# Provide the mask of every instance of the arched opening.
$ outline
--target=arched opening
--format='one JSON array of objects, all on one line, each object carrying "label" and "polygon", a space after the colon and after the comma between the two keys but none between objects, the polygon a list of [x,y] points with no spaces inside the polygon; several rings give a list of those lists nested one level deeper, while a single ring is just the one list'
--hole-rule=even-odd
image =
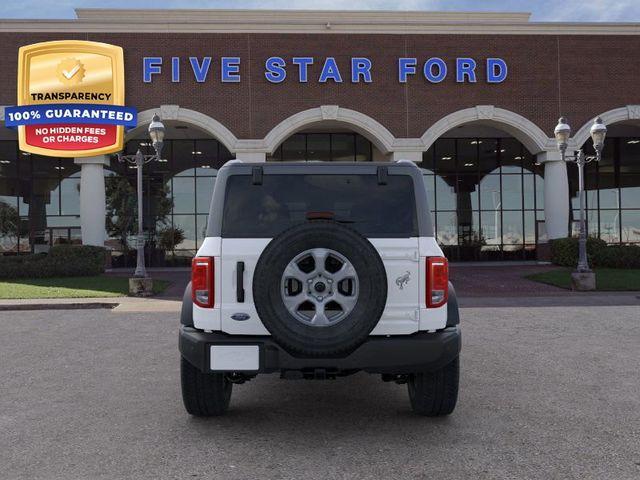
[{"label": "arched opening", "polygon": [[350,129],[343,124],[329,121],[310,125],[284,139],[272,153],[267,155],[267,161],[354,161],[358,162],[369,161],[385,161],[387,158],[372,141],[363,135]]},{"label": "arched opening", "polygon": [[461,126],[472,124],[478,126],[485,126],[497,128],[520,141],[531,153],[537,153],[555,147],[554,139],[548,137],[542,129],[526,118],[514,112],[489,105],[479,105],[474,107],[463,109],[449,114],[439,120],[426,130],[421,139],[426,148],[430,148],[434,142],[448,131]]},{"label": "arched opening", "polygon": [[[144,231],[149,233],[146,246],[147,266],[187,266],[205,237],[210,203],[214,184],[218,169],[233,156],[223,142],[198,126],[179,120],[163,120],[166,131],[161,161],[153,161],[143,166]],[[135,265],[135,209],[136,167],[130,164],[120,163],[113,155],[109,168],[105,169],[105,180],[107,211],[107,237],[106,246],[111,249],[114,267],[130,267]],[[144,154],[154,153],[144,124],[129,134],[124,149],[124,154],[134,154],[139,147]]]},{"label": "arched opening", "polygon": [[[627,119],[607,124],[608,130],[601,161],[589,163],[585,168],[586,220],[588,234],[599,238],[610,244],[640,244],[640,119]],[[571,234],[577,237],[579,229],[579,215],[578,174],[576,165],[568,164],[569,189],[571,202],[570,215]],[[591,138],[581,143],[585,153],[590,156],[594,153]],[[581,141],[584,137],[576,134],[576,140]]]},{"label": "arched opening", "polygon": [[385,127],[371,117],[356,111],[332,105],[327,105],[303,111],[285,119],[277,125],[265,136],[264,141],[268,154],[267,161],[379,161],[388,160],[395,138]]},{"label": "arched opening", "polygon": [[473,121],[447,130],[432,142],[419,165],[424,171],[435,223],[437,239],[449,258],[455,261],[506,260],[535,259],[536,247],[542,234],[540,224],[544,221],[543,168],[536,164],[536,157],[519,139],[515,138],[499,124],[490,125],[487,121]]}]

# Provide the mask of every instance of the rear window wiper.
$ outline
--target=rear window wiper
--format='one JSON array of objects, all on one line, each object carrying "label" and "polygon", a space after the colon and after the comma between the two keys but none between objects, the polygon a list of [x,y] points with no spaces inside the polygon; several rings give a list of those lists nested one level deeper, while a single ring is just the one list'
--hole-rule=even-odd
[{"label": "rear window wiper", "polygon": [[337,218],[333,220],[336,221],[338,223],[348,224],[361,223],[361,221],[360,220],[348,219],[341,219]]}]

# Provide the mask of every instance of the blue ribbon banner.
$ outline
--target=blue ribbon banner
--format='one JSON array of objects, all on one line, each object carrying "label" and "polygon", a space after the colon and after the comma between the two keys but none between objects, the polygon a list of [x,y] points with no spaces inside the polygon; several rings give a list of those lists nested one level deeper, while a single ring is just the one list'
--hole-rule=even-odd
[{"label": "blue ribbon banner", "polygon": [[59,124],[97,124],[120,125],[131,128],[137,127],[137,112],[136,108],[114,105],[86,104],[44,104],[40,105],[5,107],[5,126],[14,128],[19,126],[30,125]]}]

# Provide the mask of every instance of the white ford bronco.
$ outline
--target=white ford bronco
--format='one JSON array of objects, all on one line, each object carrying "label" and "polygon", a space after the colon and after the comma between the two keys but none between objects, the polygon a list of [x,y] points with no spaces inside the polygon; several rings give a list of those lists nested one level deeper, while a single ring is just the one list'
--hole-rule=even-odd
[{"label": "white ford bronco", "polygon": [[457,400],[461,338],[456,294],[448,279],[448,263],[436,242],[421,170],[412,162],[378,163],[245,163],[232,160],[219,170],[213,194],[206,237],[192,264],[192,277],[184,295],[179,339],[182,393],[187,413],[198,416],[222,415],[228,408],[233,387],[263,373],[279,373],[282,379],[329,379],[362,371],[381,375],[383,380],[407,384],[412,410],[427,417],[452,413]]}]

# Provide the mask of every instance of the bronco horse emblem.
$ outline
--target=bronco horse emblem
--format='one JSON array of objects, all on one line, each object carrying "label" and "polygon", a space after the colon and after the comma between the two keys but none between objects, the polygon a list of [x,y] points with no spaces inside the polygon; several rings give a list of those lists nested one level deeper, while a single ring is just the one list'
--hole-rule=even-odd
[{"label": "bronco horse emblem", "polygon": [[399,288],[401,290],[403,289],[405,285],[407,285],[410,280],[410,272],[406,270],[406,273],[398,277],[395,281],[396,284]]}]

